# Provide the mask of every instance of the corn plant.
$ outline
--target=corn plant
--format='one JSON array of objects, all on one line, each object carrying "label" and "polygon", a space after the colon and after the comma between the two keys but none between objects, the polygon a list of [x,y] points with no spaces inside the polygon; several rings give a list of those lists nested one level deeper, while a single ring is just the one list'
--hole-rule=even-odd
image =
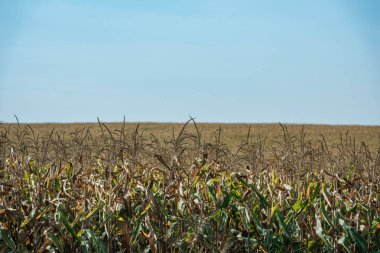
[{"label": "corn plant", "polygon": [[329,146],[323,136],[317,140],[308,140],[303,130],[299,136],[291,136],[282,124],[283,140],[268,146],[262,136],[252,137],[249,130],[246,138],[233,152],[223,142],[222,128],[217,129],[210,139],[205,139],[192,118],[170,139],[161,139],[141,133],[138,125],[133,129],[126,129],[125,124],[121,129],[113,130],[99,121],[100,136],[93,136],[90,129],[82,128],[70,133],[52,131],[46,135],[35,134],[32,127],[1,125],[0,142],[0,252],[211,252],[380,252],[380,183],[380,146],[378,153],[371,152],[364,143],[358,144],[349,135],[342,135],[341,142]]}]

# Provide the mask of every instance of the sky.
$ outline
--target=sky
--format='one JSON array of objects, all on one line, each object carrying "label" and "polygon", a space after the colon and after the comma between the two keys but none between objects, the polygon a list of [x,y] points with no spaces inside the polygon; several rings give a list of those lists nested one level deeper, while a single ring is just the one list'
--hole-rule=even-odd
[{"label": "sky", "polygon": [[15,122],[15,114],[21,122],[94,122],[98,116],[103,121],[122,121],[124,115],[127,121],[170,122],[185,122],[191,115],[199,122],[298,123],[380,125],[380,14],[380,0],[272,1],[236,0],[232,1],[212,0],[171,1],[85,0],[50,1],[36,0],[1,0],[0,5],[0,122]]}]

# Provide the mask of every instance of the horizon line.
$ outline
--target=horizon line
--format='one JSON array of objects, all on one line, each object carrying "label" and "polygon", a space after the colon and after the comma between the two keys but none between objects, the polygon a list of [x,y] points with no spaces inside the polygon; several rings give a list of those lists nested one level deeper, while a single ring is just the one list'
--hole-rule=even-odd
[{"label": "horizon line", "polygon": [[[13,121],[8,122],[6,121],[0,121],[0,124],[15,124],[26,125],[31,124],[35,125],[52,124],[57,124],[61,125],[68,124],[96,124],[100,123],[115,124],[121,124],[125,122],[127,124],[184,124],[188,121],[104,121],[101,120],[97,121],[68,121],[64,122],[50,121],[40,122],[42,121],[25,121],[27,122]],[[308,123],[292,122],[280,122],[282,121],[274,122],[233,122],[211,121],[198,121],[194,118],[196,124],[218,124],[241,125],[277,125],[281,124],[286,125],[300,125],[323,126],[352,126],[375,127],[380,127],[380,124],[356,124],[334,123],[312,123],[306,122]]]}]

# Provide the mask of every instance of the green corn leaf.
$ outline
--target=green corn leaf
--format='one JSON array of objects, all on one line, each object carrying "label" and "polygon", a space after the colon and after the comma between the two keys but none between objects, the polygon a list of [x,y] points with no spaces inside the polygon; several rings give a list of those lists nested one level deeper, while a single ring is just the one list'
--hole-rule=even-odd
[{"label": "green corn leaf", "polygon": [[221,218],[219,222],[218,223],[219,228],[223,229],[229,217],[228,213],[224,210],[222,210],[221,213]]},{"label": "green corn leaf", "polygon": [[264,245],[262,245],[265,249],[269,249],[273,245],[275,238],[275,237],[272,233],[271,229],[263,229],[263,239],[262,244]]},{"label": "green corn leaf", "polygon": [[170,223],[170,226],[167,232],[168,237],[171,237],[176,235],[177,232],[178,234],[179,222],[178,221]]},{"label": "green corn leaf", "polygon": [[256,216],[257,215],[253,215],[249,217],[252,218],[253,221],[255,225],[256,229],[258,233],[258,236],[264,236],[264,230],[265,230],[263,226],[262,226],[260,222]]},{"label": "green corn leaf", "polygon": [[88,240],[82,240],[81,243],[81,249],[83,253],[87,253],[91,252],[90,249],[90,244]]},{"label": "green corn leaf", "polygon": [[91,230],[89,229],[85,229],[85,232],[87,237],[91,243],[92,247],[95,249],[95,252],[104,253],[106,252],[106,250],[105,246],[98,236]]},{"label": "green corn leaf", "polygon": [[56,191],[59,192],[62,185],[62,182],[60,178],[56,178],[54,182],[54,186]]},{"label": "green corn leaf", "polygon": [[345,237],[347,236],[343,235],[339,238],[338,243],[338,244],[342,245],[344,247],[347,252],[347,253],[351,253],[351,251],[349,242],[348,238]]},{"label": "green corn leaf", "polygon": [[318,216],[317,215],[315,216],[316,220],[316,225],[315,230],[316,228],[316,233],[320,239],[324,242],[326,247],[327,247],[329,251],[332,251],[333,249],[333,241],[331,237],[325,234],[324,230],[323,230],[321,222]]},{"label": "green corn leaf", "polygon": [[320,189],[320,184],[318,183],[316,183],[313,190],[311,197],[311,201],[313,204],[320,193],[321,187]]},{"label": "green corn leaf", "polygon": [[130,241],[130,243],[132,246],[135,242],[142,228],[142,220],[139,220],[133,231]]},{"label": "green corn leaf", "polygon": [[2,238],[10,249],[13,251],[16,251],[16,246],[10,235],[8,233],[3,227],[0,227],[1,236]]},{"label": "green corn leaf", "polygon": [[355,229],[349,226],[343,219],[339,219],[339,223],[346,232],[355,243],[355,244],[360,252],[368,252],[368,248],[366,242]]},{"label": "green corn leaf", "polygon": [[324,202],[321,198],[320,203],[320,207],[322,215],[322,216],[327,223],[330,227],[330,228],[334,228],[333,222],[332,221],[328,214],[324,204]]},{"label": "green corn leaf", "polygon": [[88,253],[92,252],[91,250],[91,246],[89,241],[87,240],[82,240],[80,244],[80,247],[83,253]]},{"label": "green corn leaf", "polygon": [[77,240],[79,242],[80,240],[76,234],[74,230],[70,224],[67,218],[66,212],[64,208],[60,205],[59,205],[57,209],[59,215],[58,216],[59,221],[62,223],[69,232],[73,238]]},{"label": "green corn leaf", "polygon": [[280,226],[282,229],[285,236],[289,239],[291,239],[291,233],[284,220],[284,218],[282,214],[278,211],[277,210],[276,214],[275,214]]},{"label": "green corn leaf", "polygon": [[193,182],[190,188],[190,192],[192,192],[196,186],[200,178],[200,176],[196,176],[196,177]]},{"label": "green corn leaf", "polygon": [[269,204],[266,199],[260,192],[253,184],[249,184],[249,187],[255,192],[259,199],[262,206],[262,207],[266,208],[269,207]]},{"label": "green corn leaf", "polygon": [[242,240],[247,246],[249,242],[249,247],[251,248],[256,246],[258,244],[258,240],[257,239],[244,237],[243,237],[240,233],[237,237],[238,240]]},{"label": "green corn leaf", "polygon": [[249,213],[248,208],[244,207],[240,207],[239,210],[239,211],[244,228],[248,231],[250,231],[250,217]]},{"label": "green corn leaf", "polygon": [[303,208],[302,201],[303,203],[302,199],[302,195],[300,194],[295,204],[293,205],[292,206],[293,211],[296,213],[301,212]]},{"label": "green corn leaf", "polygon": [[224,197],[221,207],[223,208],[227,208],[230,204],[233,199],[236,195],[236,193],[237,195],[236,190],[231,190],[228,195]]},{"label": "green corn leaf", "polygon": [[220,218],[221,214],[221,209],[219,209],[217,210],[209,216],[206,218],[211,219]]},{"label": "green corn leaf", "polygon": [[258,197],[262,206],[265,208],[269,207],[269,205],[266,199],[254,185],[252,184],[247,183],[246,181],[241,178],[241,176],[237,175],[236,174],[236,178],[243,184],[247,187],[251,189],[251,190],[255,192],[255,193]]},{"label": "green corn leaf", "polygon": [[47,234],[49,238],[56,247],[62,252],[64,252],[64,247],[62,243],[55,234],[54,234],[50,232],[47,233]]},{"label": "green corn leaf", "polygon": [[214,180],[212,179],[208,181],[207,184],[208,190],[212,198],[216,205],[218,204],[218,203],[215,190],[213,184]]},{"label": "green corn leaf", "polygon": [[294,237],[299,238],[301,234],[301,229],[296,219],[296,218],[295,214],[291,212],[291,213],[288,214],[285,220],[286,224],[287,227],[292,237]]},{"label": "green corn leaf", "polygon": [[[309,200],[307,199],[305,200],[304,200],[300,203],[300,207],[301,207],[297,213],[296,211],[296,216],[297,216],[305,211],[305,210],[310,204]],[[302,194],[301,197],[302,199]]]}]

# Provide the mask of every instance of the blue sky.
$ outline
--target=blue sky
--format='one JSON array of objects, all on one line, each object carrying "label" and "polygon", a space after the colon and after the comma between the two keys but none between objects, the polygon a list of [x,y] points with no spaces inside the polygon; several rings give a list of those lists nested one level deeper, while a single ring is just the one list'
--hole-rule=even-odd
[{"label": "blue sky", "polygon": [[22,122],[81,122],[96,121],[97,116],[104,121],[121,121],[125,114],[127,121],[148,121],[185,122],[190,114],[202,122],[267,122],[380,125],[380,5],[380,1],[375,0],[269,1],[223,1],[217,0],[167,1],[123,1],[111,0],[41,1],[2,0],[0,4],[0,121],[13,122],[15,113]]}]

